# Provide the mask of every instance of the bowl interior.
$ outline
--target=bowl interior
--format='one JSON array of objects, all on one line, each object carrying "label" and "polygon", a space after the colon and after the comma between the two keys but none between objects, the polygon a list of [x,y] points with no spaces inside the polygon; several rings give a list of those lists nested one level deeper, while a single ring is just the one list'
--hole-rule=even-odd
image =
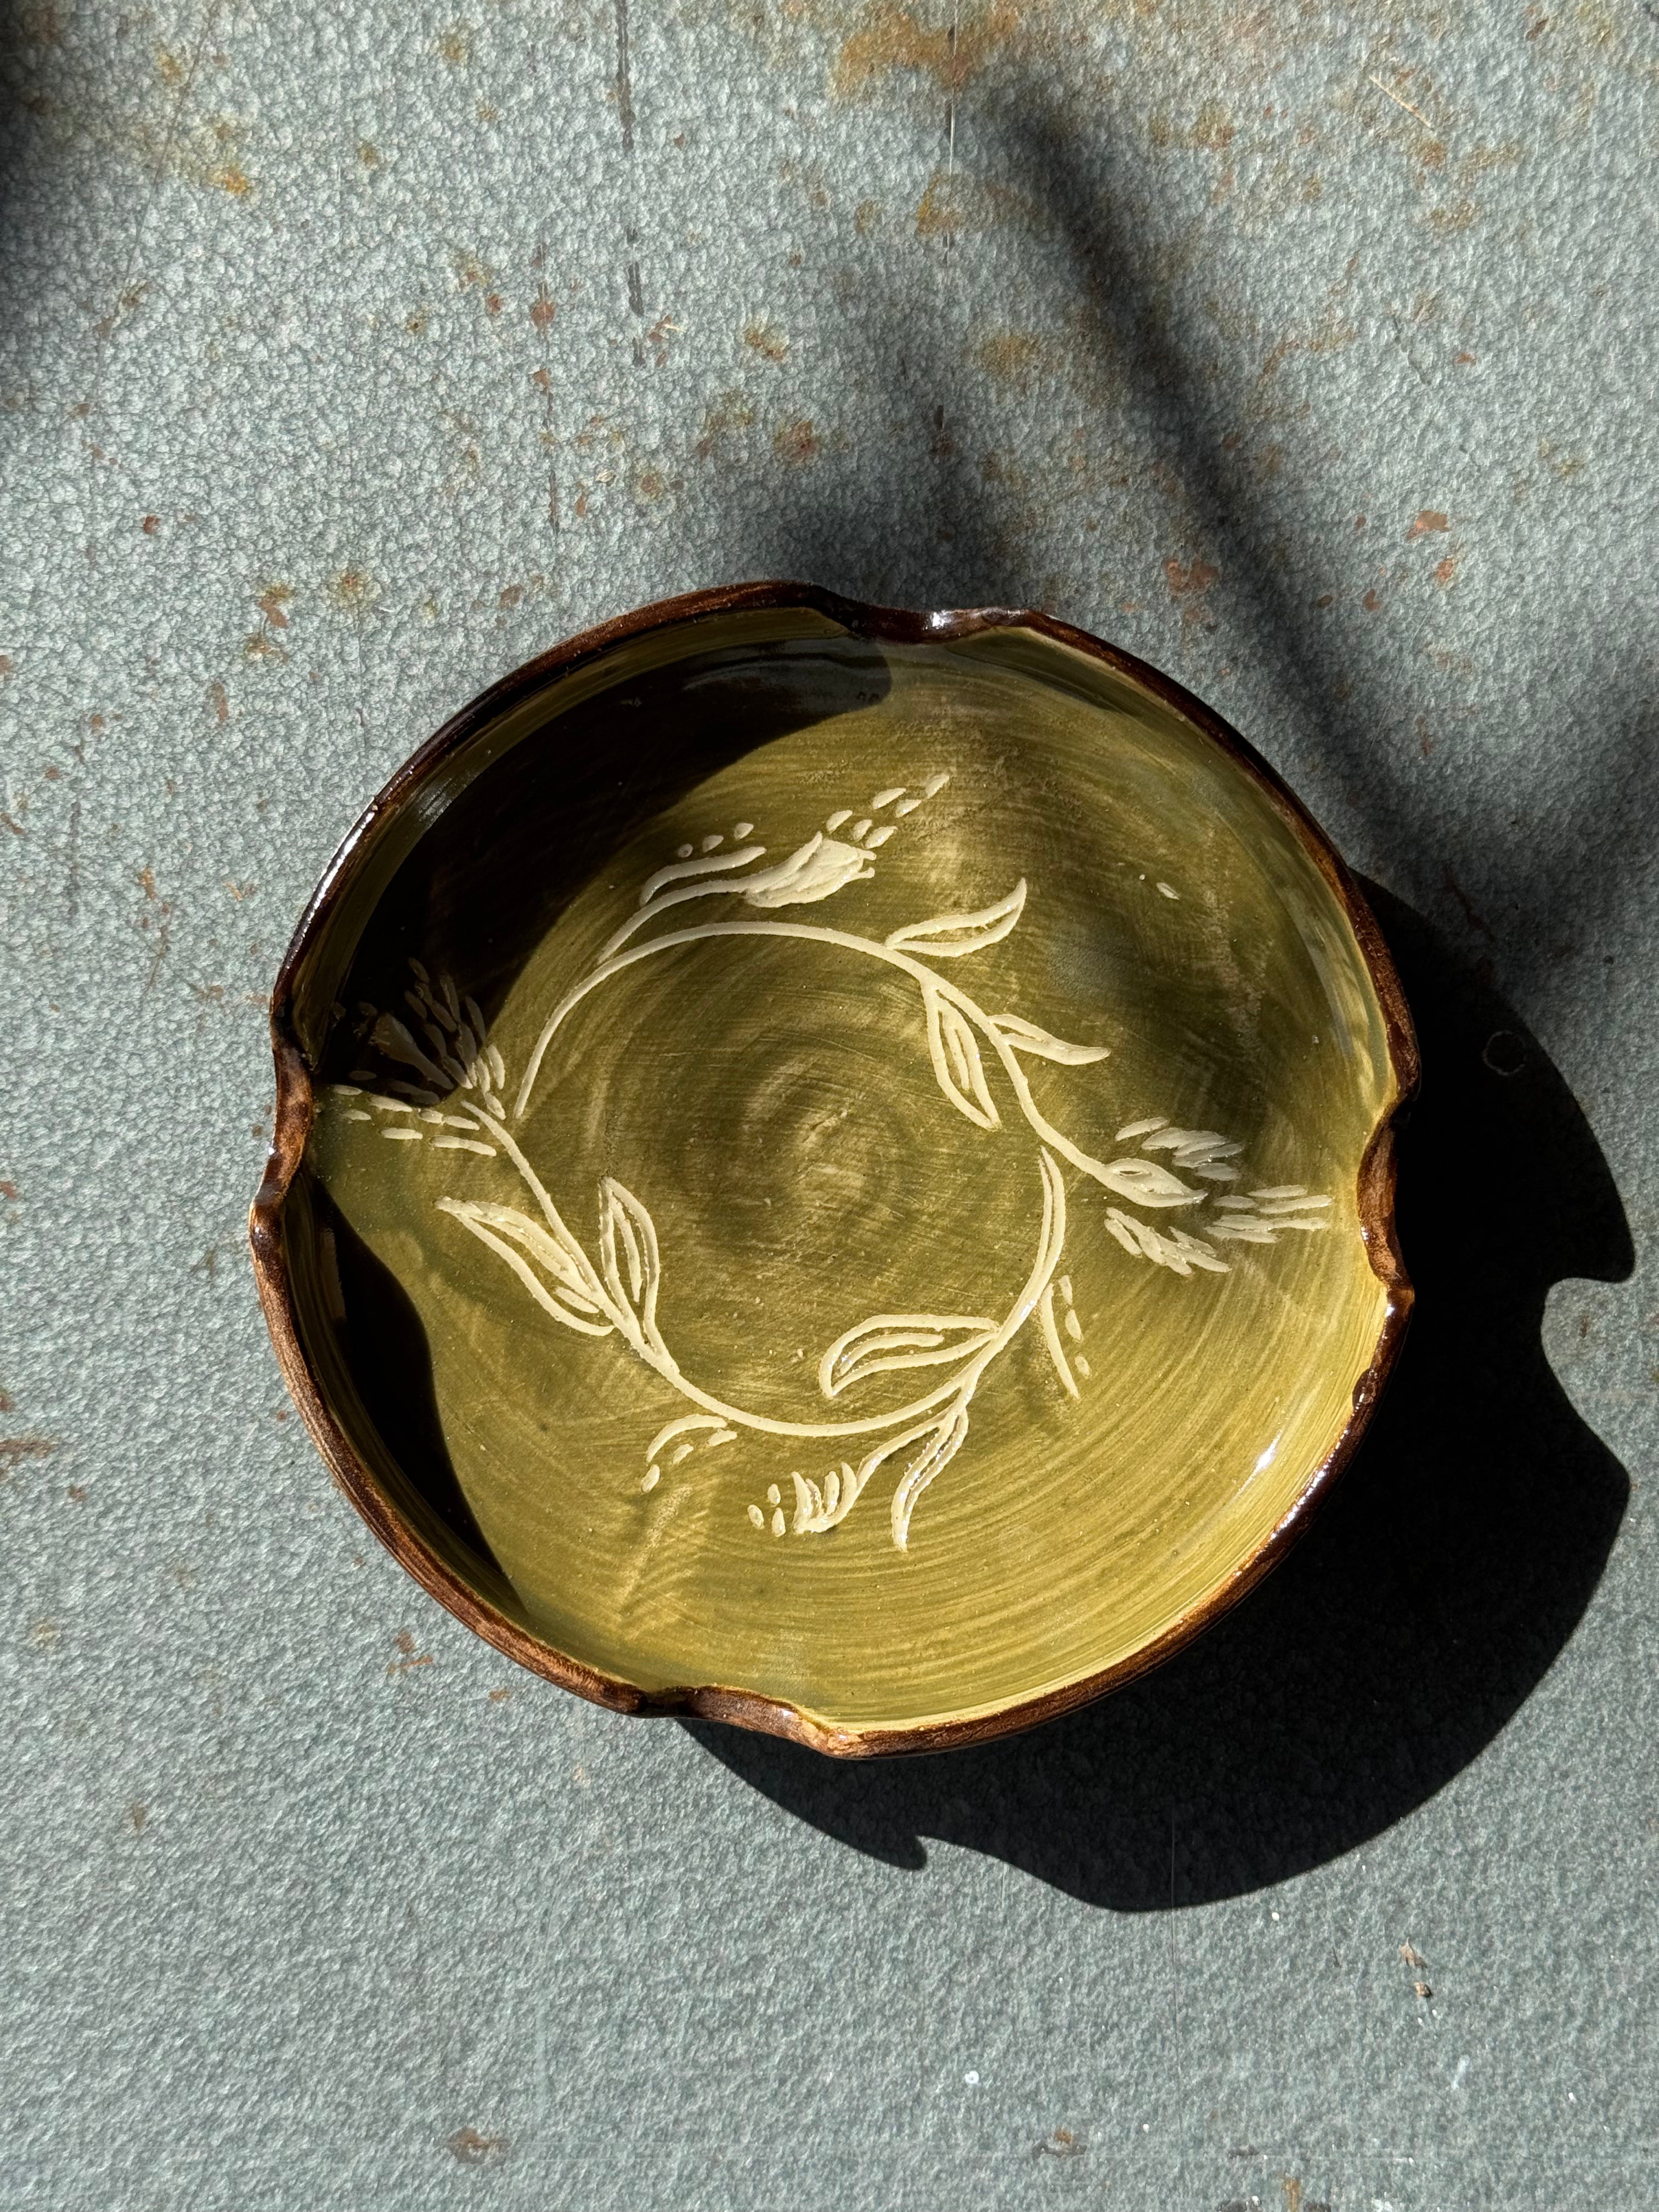
[{"label": "bowl interior", "polygon": [[790,1706],[826,1731],[932,1729],[1025,1705],[1126,1663],[1223,1594],[1297,1503],[1349,1425],[1389,1310],[1360,1229],[1361,1164],[1398,1097],[1382,1006],[1343,902],[1285,808],[1240,758],[1134,675],[1028,628],[880,644],[798,606],[732,613],[647,633],[531,688],[444,757],[360,850],[305,943],[291,1016],[319,1085],[314,1126],[283,1216],[297,1332],[311,1375],[392,1515],[492,1611],[562,1659],[652,1694],[713,1685]]}]

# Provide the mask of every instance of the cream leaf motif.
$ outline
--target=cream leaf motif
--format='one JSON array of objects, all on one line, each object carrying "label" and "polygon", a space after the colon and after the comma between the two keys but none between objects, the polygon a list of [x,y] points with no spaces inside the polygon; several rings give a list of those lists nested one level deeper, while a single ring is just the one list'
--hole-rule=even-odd
[{"label": "cream leaf motif", "polygon": [[[514,1206],[445,1198],[437,1200],[438,1209],[454,1217],[480,1242],[503,1259],[550,1316],[580,1334],[602,1337],[611,1334],[617,1322],[580,1247],[555,1237],[548,1229]],[[543,1273],[538,1276],[522,1255],[537,1263]]]},{"label": "cream leaf motif", "polygon": [[656,1323],[656,1305],[661,1271],[658,1237],[651,1216],[642,1203],[616,1178],[606,1176],[600,1184],[599,1230],[599,1239],[603,1277],[619,1328],[636,1350],[649,1348],[667,1356]]},{"label": "cream leaf motif", "polygon": [[939,1421],[908,1431],[871,1456],[862,1472],[866,1481],[870,1472],[912,1443],[921,1446],[908,1461],[893,1494],[890,1509],[890,1528],[895,1548],[907,1551],[911,1517],[921,1493],[957,1453],[969,1434],[969,1417],[966,1402],[958,1400]]},{"label": "cream leaf motif", "polygon": [[[1091,1382],[1082,1300],[1061,1262],[1067,1242],[1067,1171],[1121,1200],[1096,1217],[1124,1254],[1181,1279],[1231,1272],[1217,1247],[1267,1247],[1333,1226],[1331,1198],[1292,1182],[1239,1189],[1241,1145],[1219,1132],[1143,1114],[1117,1128],[1117,1157],[1097,1159],[1048,1121],[1027,1084],[1025,1061],[1082,1068],[1108,1058],[1106,1045],[1069,1042],[1024,1016],[989,1011],[928,964],[981,953],[1011,935],[1025,909],[1027,879],[992,904],[905,925],[881,940],[786,910],[817,906],[876,874],[878,857],[902,821],[951,781],[940,770],[915,788],[884,785],[860,817],[845,806],[770,866],[749,822],[680,846],[674,859],[646,875],[635,904],[542,1024],[508,1110],[507,1065],[477,1002],[413,959],[403,1016],[364,1005],[357,1033],[392,1073],[361,1068],[331,1089],[344,1121],[373,1126],[405,1152],[481,1156],[474,1177],[515,1173],[523,1206],[475,1195],[439,1197],[436,1206],[501,1262],[552,1321],[582,1338],[617,1337],[689,1410],[665,1421],[646,1448],[642,1493],[690,1460],[751,1438],[850,1447],[819,1476],[796,1468],[767,1486],[766,1502],[743,1508],[755,1530],[822,1537],[842,1526],[877,1473],[898,1466],[889,1513],[893,1547],[907,1552],[917,1501],[964,1445],[979,1384],[1030,1323],[1067,1401]],[[684,945],[759,937],[801,941],[878,965],[918,993],[933,1078],[950,1103],[988,1140],[1034,1142],[1040,1210],[1025,1281],[1001,1317],[933,1311],[874,1312],[842,1333],[819,1358],[812,1417],[787,1419],[736,1403],[680,1369],[659,1323],[663,1250],[647,1203],[610,1174],[598,1183],[596,1261],[570,1228],[515,1134],[527,1111],[545,1052],[574,1006],[628,968]],[[1140,1218],[1197,1212],[1201,1232]],[[872,1402],[882,1380],[902,1404]]]},{"label": "cream leaf motif", "polygon": [[744,904],[763,911],[822,901],[854,882],[868,880],[874,875],[874,865],[864,849],[824,836],[820,831],[775,868],[750,878],[739,887]]},{"label": "cream leaf motif", "polygon": [[927,958],[957,958],[982,951],[1009,935],[1018,922],[1027,898],[1027,882],[1022,876],[1007,896],[984,908],[971,913],[944,915],[900,928],[883,940],[890,950],[916,953]]},{"label": "cream leaf motif", "polygon": [[974,1031],[957,1006],[926,982],[922,987],[930,1054],[937,1079],[944,1093],[972,1123],[988,1133],[1000,1127],[1000,1116],[991,1094]]},{"label": "cream leaf motif", "polygon": [[1109,1056],[1109,1047],[1074,1044],[1061,1040],[1023,1018],[1004,1014],[991,1017],[991,1026],[1010,1048],[1017,1052],[1070,1066],[1093,1064]]},{"label": "cream leaf motif", "polygon": [[1141,1205],[1156,1207],[1182,1206],[1201,1202],[1206,1194],[1185,1183],[1158,1163],[1146,1158],[1120,1158],[1103,1165],[1097,1179],[1114,1193]]},{"label": "cream leaf motif", "polygon": [[838,1468],[830,1470],[822,1486],[797,1471],[792,1472],[791,1480],[797,1504],[791,1525],[793,1534],[826,1534],[845,1519],[857,1501],[864,1484],[849,1462],[843,1461]]},{"label": "cream leaf motif", "polygon": [[833,1400],[847,1389],[878,1373],[951,1364],[981,1348],[996,1334],[997,1322],[986,1317],[949,1315],[883,1313],[871,1316],[844,1333],[828,1347],[819,1364],[817,1378],[823,1397]]}]

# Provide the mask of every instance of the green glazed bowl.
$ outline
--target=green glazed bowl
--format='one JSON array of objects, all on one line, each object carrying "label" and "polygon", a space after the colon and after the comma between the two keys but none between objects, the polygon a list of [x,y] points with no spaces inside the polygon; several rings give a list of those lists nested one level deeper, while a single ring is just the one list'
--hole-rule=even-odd
[{"label": "green glazed bowl", "polygon": [[401,769],[349,836],[301,921],[273,994],[277,1135],[250,1224],[258,1284],[286,1380],[329,1465],[369,1524],[422,1585],[501,1650],[577,1692],[624,1711],[708,1714],[851,1756],[972,1742],[1065,1710],[1145,1670],[1213,1620],[1278,1558],[1350,1454],[1400,1342],[1412,1297],[1393,1235],[1393,1123],[1416,1083],[1416,1052],[1399,980],[1355,883],[1308,815],[1244,741],[1169,679],[1089,636],[1031,612],[915,614],[859,606],[800,585],[761,583],[663,604],[573,640],[492,688]]}]

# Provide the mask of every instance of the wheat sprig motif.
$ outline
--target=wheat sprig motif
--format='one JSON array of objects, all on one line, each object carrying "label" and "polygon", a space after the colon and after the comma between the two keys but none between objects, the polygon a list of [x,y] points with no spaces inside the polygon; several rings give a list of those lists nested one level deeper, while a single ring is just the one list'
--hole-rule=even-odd
[{"label": "wheat sprig motif", "polygon": [[[635,908],[545,1019],[508,1106],[509,1073],[474,1000],[413,959],[401,1012],[363,1007],[370,1046],[386,1073],[362,1067],[331,1091],[344,1119],[377,1124],[385,1139],[504,1161],[526,1205],[444,1195],[436,1206],[497,1257],[550,1320],[582,1336],[614,1337],[693,1408],[661,1425],[644,1450],[643,1492],[694,1453],[733,1443],[741,1432],[848,1449],[821,1478],[792,1468],[790,1510],[778,1480],[744,1510],[754,1528],[776,1536],[822,1536],[843,1522],[880,1469],[897,1466],[889,1511],[893,1544],[905,1553],[916,1502],[968,1439],[970,1407],[982,1378],[1033,1319],[1060,1390],[1075,1401],[1091,1375],[1069,1275],[1060,1271],[1066,1236],[1066,1166],[1097,1183],[1115,1200],[1103,1218],[1125,1254],[1185,1278],[1230,1272],[1218,1246],[1266,1244],[1328,1227],[1330,1198],[1288,1183],[1237,1192],[1241,1146],[1220,1133],[1149,1115],[1119,1127],[1109,1160],[1085,1152],[1040,1111],[1024,1073],[1030,1059],[1081,1068],[1108,1058],[1106,1045],[1069,1042],[1023,1017],[989,1012],[943,968],[986,953],[1019,926],[1028,899],[1025,878],[989,905],[914,921],[878,939],[787,911],[821,905],[876,873],[878,854],[904,818],[949,783],[943,770],[914,790],[897,785],[876,793],[861,815],[847,807],[771,865],[750,823],[682,847],[644,880]],[[784,1421],[728,1401],[684,1371],[658,1324],[663,1256],[654,1219],[640,1198],[608,1174],[598,1184],[596,1233],[591,1251],[568,1225],[517,1139],[548,1049],[575,1006],[627,969],[689,944],[757,938],[792,939],[833,947],[900,974],[919,994],[933,1074],[950,1103],[988,1137],[1021,1124],[1034,1141],[1034,1231],[1028,1274],[1003,1314],[872,1313],[824,1348],[816,1374],[826,1419]],[[875,1376],[913,1375],[917,1394],[892,1411],[839,1418]],[[1168,1217],[1206,1206],[1201,1236]]]}]

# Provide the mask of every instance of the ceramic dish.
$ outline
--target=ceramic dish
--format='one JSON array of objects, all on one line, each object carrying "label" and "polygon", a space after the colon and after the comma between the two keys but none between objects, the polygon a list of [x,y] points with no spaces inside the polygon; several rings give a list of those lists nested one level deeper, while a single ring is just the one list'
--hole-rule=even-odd
[{"label": "ceramic dish", "polygon": [[1415,1083],[1415,1049],[1397,977],[1354,882],[1296,799],[1238,737],[1170,680],[1084,634],[1033,613],[908,614],[854,605],[803,586],[757,584],[665,604],[570,641],[486,692],[402,769],[348,836],[301,922],[273,995],[277,1135],[251,1221],[258,1279],[285,1377],[326,1460],[365,1518],[423,1586],[503,1652],[574,1691],[627,1711],[695,1711],[855,1755],[983,1739],[1079,1703],[1155,1663],[1237,1598],[1283,1549],[1350,1452],[1400,1340],[1411,1297],[1392,1234],[1392,1121]]}]

